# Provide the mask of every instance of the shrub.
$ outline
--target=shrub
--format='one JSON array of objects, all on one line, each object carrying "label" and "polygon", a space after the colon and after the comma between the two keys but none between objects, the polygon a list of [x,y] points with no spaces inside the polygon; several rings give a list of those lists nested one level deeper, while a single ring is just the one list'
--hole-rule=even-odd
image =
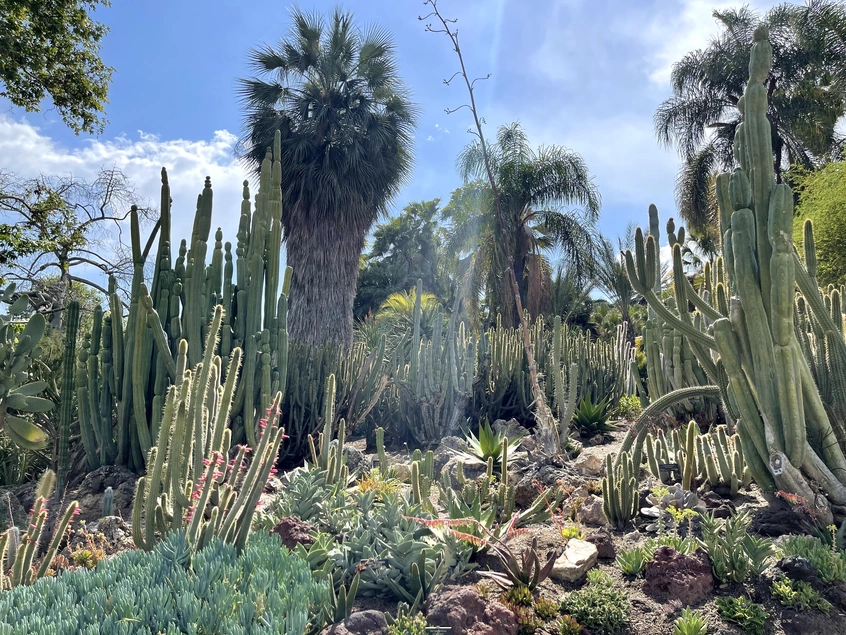
[{"label": "shrub", "polygon": [[687,606],[678,618],[674,621],[674,635],[706,635],[707,631],[707,622],[700,611],[693,611]]},{"label": "shrub", "polygon": [[637,396],[632,394],[633,395],[625,395],[621,396],[617,404],[616,409],[617,416],[630,421],[637,419],[642,412],[642,406],[640,400]]},{"label": "shrub", "polygon": [[732,598],[717,598],[716,602],[719,615],[726,621],[739,625],[744,632],[753,635],[764,635],[764,625],[770,616],[761,605],[755,603],[743,596]]},{"label": "shrub", "polygon": [[420,612],[413,616],[409,615],[400,615],[393,623],[389,625],[387,631],[388,635],[425,635],[427,623],[425,618]]},{"label": "shrub", "polygon": [[612,578],[596,568],[587,573],[587,583],[583,588],[565,595],[562,599],[560,607],[563,612],[570,615],[583,627],[593,632],[611,635],[622,631],[626,625],[629,608],[629,602],[624,592],[614,588]]},{"label": "shrub", "polygon": [[796,581],[786,577],[772,583],[771,592],[773,597],[786,607],[804,611],[815,609],[823,613],[828,614],[831,608],[831,604],[823,598],[819,594],[809,583],[802,581]]},{"label": "shrub", "polygon": [[784,538],[780,546],[780,553],[782,557],[797,556],[807,559],[818,571],[822,582],[826,584],[846,581],[846,556],[844,552],[825,546],[818,538],[802,535],[792,535]]},{"label": "shrub", "polygon": [[623,574],[640,577],[642,574],[646,564],[650,561],[653,553],[643,548],[633,548],[635,549],[621,551],[616,558],[616,563],[621,570]]},{"label": "shrub", "polygon": [[156,633],[215,633],[254,632],[302,635],[310,626],[308,620],[329,598],[328,584],[314,580],[307,563],[281,547],[277,537],[265,534],[254,534],[239,557],[234,547],[215,539],[205,548],[195,553],[182,532],[170,535],[150,552],[134,549],[102,563],[95,569],[65,572],[57,578],[40,580],[30,586],[22,586],[0,594],[0,632],[4,635],[26,635],[42,633],[54,635]]}]

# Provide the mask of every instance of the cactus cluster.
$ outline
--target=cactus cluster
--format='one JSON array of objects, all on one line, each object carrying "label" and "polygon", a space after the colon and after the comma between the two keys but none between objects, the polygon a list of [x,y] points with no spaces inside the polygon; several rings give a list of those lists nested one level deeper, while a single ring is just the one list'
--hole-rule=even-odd
[{"label": "cactus cluster", "polygon": [[788,185],[775,183],[766,80],[772,65],[772,48],[765,25],[756,29],[750,58],[748,87],[737,105],[744,119],[736,131],[734,147],[737,170],[717,176],[716,189],[723,254],[712,270],[714,292],[707,300],[694,291],[684,273],[680,244],[673,245],[674,310],[666,306],[654,291],[658,251],[654,237],[637,232],[634,252],[626,252],[626,266],[633,285],[660,318],[687,339],[710,384],[720,389],[728,419],[736,424],[744,459],[755,481],[765,490],[782,490],[816,502],[815,514],[825,523],[846,512],[846,457],[844,453],[844,422],[829,416],[797,333],[803,335],[796,309],[796,287],[834,354],[846,360],[841,315],[832,320],[831,299],[828,306],[814,279],[816,266],[811,229],[803,263],[792,244],[793,195]]},{"label": "cactus cluster", "polygon": [[0,291],[0,302],[9,305],[7,315],[0,315],[0,426],[14,443],[23,449],[32,450],[44,449],[50,441],[46,432],[27,418],[10,413],[9,409],[18,413],[41,413],[51,411],[54,406],[53,401],[37,396],[48,386],[42,381],[30,381],[30,364],[42,354],[39,343],[46,329],[46,320],[40,312],[30,316],[20,332],[16,327],[28,311],[29,299],[26,295],[15,296],[16,287],[14,282]]},{"label": "cactus cluster", "polygon": [[[643,348],[647,367],[646,392],[640,384],[637,389],[643,398],[648,390],[648,399],[654,401],[675,390],[687,387],[705,386],[710,383],[702,366],[694,354],[689,340],[681,330],[676,329],[657,314],[651,307],[647,321],[643,328]],[[698,414],[706,420],[714,420],[718,414],[719,401],[702,396],[676,403],[672,409],[676,415],[689,415]],[[720,273],[706,263],[702,286],[697,296],[699,303],[709,307],[712,300],[716,301],[715,292]],[[666,224],[668,245],[671,250],[677,245],[683,246],[686,241],[684,227],[676,229],[674,221],[671,217]],[[649,234],[658,245],[660,236],[658,211],[656,205],[649,205]],[[662,297],[660,263],[656,261],[657,267],[653,292],[656,297]],[[668,311],[676,311],[676,297],[671,296],[663,301]],[[640,383],[639,375],[634,372],[633,377]]]},{"label": "cactus cluster", "polygon": [[[532,327],[530,333],[539,373],[549,403],[553,404],[559,421],[559,436],[565,437],[569,423],[579,399],[586,396],[597,401],[606,398],[612,403],[616,403],[622,395],[635,393],[636,387],[632,369],[634,352],[627,338],[625,325],[621,325],[613,341],[605,342],[591,338],[590,334],[572,330],[557,317],[551,327],[539,316]],[[519,421],[532,421],[531,406],[533,400],[528,368],[524,353],[522,336],[518,330],[498,327],[489,330],[480,338],[478,356],[478,378],[474,383],[473,408],[479,417],[492,420],[515,418]]]},{"label": "cactus cluster", "polygon": [[[222,369],[222,358],[215,354],[215,343],[223,321],[224,309],[218,305],[206,334],[205,355],[192,371],[185,369],[186,345],[181,343],[178,382],[169,388],[157,432],[157,444],[149,451],[147,475],[139,479],[133,506],[133,539],[139,548],[151,550],[155,544],[155,530],[163,534],[171,531],[184,530],[189,541],[199,547],[207,545],[214,536],[243,550],[250,531],[254,512],[262,490],[273,467],[283,435],[282,429],[278,426],[280,394],[266,407],[266,419],[259,421],[257,441],[252,448],[241,444],[232,460],[228,460],[232,433],[228,425],[233,402],[238,391],[238,376],[241,365],[241,349],[236,347],[231,350],[225,376]],[[248,451],[252,451],[252,460],[247,468],[245,460]]]},{"label": "cactus cluster", "polygon": [[621,452],[619,456],[619,466],[615,467],[610,453],[606,458],[606,474],[602,480],[603,509],[609,522],[621,531],[637,514],[639,505],[638,476],[631,458],[627,452]]},{"label": "cactus cluster", "polygon": [[7,578],[3,572],[4,567],[0,565],[0,589],[7,589],[21,585],[29,585],[46,575],[61,543],[64,538],[71,520],[77,511],[78,504],[75,500],[69,504],[53,529],[52,537],[37,569],[33,568],[33,561],[37,554],[47,519],[47,511],[44,507],[56,486],[56,474],[49,469],[42,477],[37,485],[35,503],[29,515],[27,530],[22,535],[17,527],[10,528],[0,536],[0,562],[11,572]]},{"label": "cactus cluster", "polygon": [[471,398],[476,356],[476,336],[467,334],[464,322],[458,323],[458,311],[452,311],[445,334],[441,331],[443,322],[439,314],[435,316],[431,340],[421,334],[422,294],[422,281],[418,280],[409,361],[404,360],[404,346],[397,346],[397,359],[393,362],[394,390],[391,397],[397,399],[396,417],[393,430],[395,438],[408,440],[419,446],[433,445],[446,436],[454,435],[466,420],[465,410]]},{"label": "cactus cluster", "polygon": [[684,491],[691,491],[697,482],[707,482],[710,487],[729,487],[733,495],[751,482],[751,475],[744,461],[741,444],[738,435],[729,435],[725,425],[716,426],[714,430],[704,434],[700,433],[698,425],[692,420],[683,430],[674,430],[667,435],[662,429],[655,435],[649,434],[646,439],[645,447],[648,467],[653,476],[668,484],[675,482],[672,470],[661,469],[661,465],[678,465],[676,474],[681,480]]}]

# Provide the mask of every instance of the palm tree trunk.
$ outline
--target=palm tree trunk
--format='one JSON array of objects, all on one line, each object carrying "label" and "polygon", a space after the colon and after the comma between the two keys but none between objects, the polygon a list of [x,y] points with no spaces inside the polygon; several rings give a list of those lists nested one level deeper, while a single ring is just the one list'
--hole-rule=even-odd
[{"label": "palm tree trunk", "polygon": [[346,350],[352,346],[353,305],[359,268],[359,260],[364,244],[367,227],[357,227],[346,224],[341,228],[333,219],[331,214],[303,214],[303,221],[289,222],[286,232],[287,264],[293,268],[289,298],[288,327],[291,340],[314,348],[325,343],[342,344]]}]

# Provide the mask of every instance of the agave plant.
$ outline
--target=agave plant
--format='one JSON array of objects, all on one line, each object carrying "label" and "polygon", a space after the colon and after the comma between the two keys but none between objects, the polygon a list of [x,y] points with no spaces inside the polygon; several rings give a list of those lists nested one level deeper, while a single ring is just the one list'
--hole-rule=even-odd
[{"label": "agave plant", "polygon": [[[475,436],[470,430],[465,439],[468,448],[463,452],[485,463],[491,458],[497,463],[502,455],[503,443],[507,436],[504,430],[494,431],[486,419],[479,424],[479,437]],[[507,441],[509,459],[513,457],[513,451],[517,449],[525,435],[521,434]]]},{"label": "agave plant", "polygon": [[504,572],[492,571],[484,571],[479,574],[490,579],[499,586],[506,590],[512,587],[525,587],[532,591],[548,577],[556,561],[563,551],[562,547],[557,548],[548,554],[546,562],[542,565],[537,549],[537,538],[535,537],[532,542],[531,546],[527,546],[519,557],[505,544],[501,542],[492,544],[490,548],[499,560]]},{"label": "agave plant", "polygon": [[582,437],[589,438],[601,433],[616,431],[617,427],[615,425],[608,423],[612,413],[607,397],[595,404],[591,400],[590,396],[586,396],[581,401],[573,417],[573,424],[579,431]]}]

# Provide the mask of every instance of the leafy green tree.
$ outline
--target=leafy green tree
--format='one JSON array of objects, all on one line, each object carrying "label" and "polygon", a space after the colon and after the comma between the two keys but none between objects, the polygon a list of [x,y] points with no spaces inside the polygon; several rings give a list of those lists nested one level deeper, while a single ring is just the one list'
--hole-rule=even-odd
[{"label": "leafy green tree", "polygon": [[831,162],[819,171],[812,171],[791,169],[791,181],[799,197],[799,203],[796,210],[794,239],[797,245],[802,245],[804,240],[804,221],[809,218],[813,223],[815,244],[818,266],[818,280],[821,285],[833,284],[838,285],[846,284],[846,162]]},{"label": "leafy green tree", "polygon": [[[138,203],[142,218],[149,218],[151,208],[138,198],[129,179],[118,168],[102,169],[93,182],[73,177],[55,177],[41,176],[31,179],[22,179],[12,174],[0,174],[0,278],[20,283],[22,289],[33,291],[32,297],[39,311],[51,313],[53,328],[61,324],[61,311],[66,304],[71,283],[75,282],[107,294],[103,281],[114,274],[119,280],[128,281],[132,273],[131,254],[121,240],[121,225],[129,216],[131,203]],[[49,284],[38,281],[51,280]]]},{"label": "leafy green tree", "polygon": [[[582,277],[590,271],[593,242],[592,228],[600,209],[600,195],[580,154],[560,146],[543,146],[534,151],[519,123],[499,127],[496,142],[488,146],[488,157],[500,197],[502,216],[500,223],[489,185],[480,180],[487,177],[484,154],[478,141],[467,146],[458,159],[459,172],[470,189],[460,191],[445,211],[452,222],[451,252],[455,254],[473,254],[470,277],[477,281],[471,288],[480,288],[483,279],[491,308],[502,313],[504,325],[513,326],[519,322],[509,276],[503,274],[509,268],[502,241],[509,240],[517,284],[523,305],[530,315],[537,315],[548,309],[551,283],[551,268],[545,255],[554,247],[561,252],[564,262]],[[574,209],[564,209],[568,206],[581,206]]]},{"label": "leafy green tree", "polygon": [[716,172],[735,168],[734,143],[736,129],[741,120],[738,103],[747,82],[750,45],[755,28],[764,22],[769,28],[774,64],[767,80],[769,111],[776,178],[780,182],[788,165],[797,164],[810,168],[819,165],[842,151],[843,137],[834,127],[844,113],[844,99],[846,84],[846,8],[841,2],[815,0],[804,5],[780,4],[760,15],[746,6],[740,9],[716,10],[713,14],[722,30],[706,48],[691,52],[673,66],[671,79],[673,95],[660,105],[655,115],[655,127],[659,140],[678,149],[684,161],[677,179],[677,197],[681,215],[693,233],[700,232],[715,221],[716,208],[713,177]]},{"label": "leafy green tree", "polygon": [[372,246],[362,262],[353,312],[357,320],[379,310],[388,297],[415,287],[418,279],[422,280],[424,290],[431,293],[441,302],[446,301],[449,285],[446,274],[441,271],[442,258],[440,246],[442,239],[439,222],[439,200],[411,203],[397,216],[378,226],[374,233]]},{"label": "leafy green tree", "polygon": [[410,173],[416,110],[397,71],[394,45],[389,34],[375,26],[363,31],[355,25],[352,14],[336,9],[329,19],[294,8],[289,36],[274,47],[266,45],[250,53],[250,60],[260,77],[241,81],[241,94],[246,112],[245,133],[242,142],[244,158],[257,170],[278,129],[282,136],[283,209],[282,222],[288,262],[293,268],[289,300],[289,329],[292,340],[313,346],[328,342],[352,344],[353,308],[360,258],[367,234]]},{"label": "leafy green tree", "polygon": [[89,16],[99,5],[110,6],[108,0],[0,0],[0,80],[3,84],[2,96],[8,98],[11,103],[32,112],[39,112],[42,100],[48,95],[65,123],[77,134],[102,132],[105,122],[103,115],[113,69],[104,64],[100,56],[101,41],[109,29]]}]

